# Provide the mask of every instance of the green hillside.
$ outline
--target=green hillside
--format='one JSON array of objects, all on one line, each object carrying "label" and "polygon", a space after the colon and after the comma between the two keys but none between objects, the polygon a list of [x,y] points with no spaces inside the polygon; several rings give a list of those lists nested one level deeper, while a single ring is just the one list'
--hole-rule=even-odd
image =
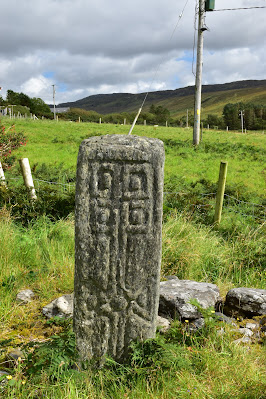
[{"label": "green hillside", "polygon": [[[266,103],[266,80],[257,81],[255,80],[249,80],[216,85],[204,85],[202,88],[202,114],[203,118],[211,113],[221,115],[225,104],[241,102],[246,103],[251,102],[258,105]],[[90,96],[74,102],[64,103],[58,105],[58,107],[64,107],[81,108],[87,110],[93,110],[99,113],[104,114],[126,112],[135,112],[141,105],[146,93],[133,94],[127,93],[114,93],[112,94],[102,94]],[[147,112],[151,104],[161,105],[169,109],[172,117],[185,115],[188,110],[192,111],[194,104],[194,86],[187,87],[174,90],[158,91],[149,93],[143,110]]]}]

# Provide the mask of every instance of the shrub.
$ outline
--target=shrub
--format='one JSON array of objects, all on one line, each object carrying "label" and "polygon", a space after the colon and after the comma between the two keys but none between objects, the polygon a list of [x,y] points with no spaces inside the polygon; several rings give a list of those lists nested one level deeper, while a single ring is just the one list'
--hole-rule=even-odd
[{"label": "shrub", "polygon": [[6,169],[10,168],[13,164],[15,160],[15,156],[12,154],[14,150],[23,145],[26,145],[26,138],[22,132],[16,132],[15,129],[15,125],[12,125],[10,128],[6,129],[6,127],[0,122],[0,161],[5,169]]}]

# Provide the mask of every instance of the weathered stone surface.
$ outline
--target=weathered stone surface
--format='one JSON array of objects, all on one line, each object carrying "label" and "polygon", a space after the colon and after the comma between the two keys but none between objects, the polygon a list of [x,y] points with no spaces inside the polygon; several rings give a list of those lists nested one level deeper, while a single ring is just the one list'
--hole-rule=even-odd
[{"label": "weathered stone surface", "polygon": [[49,304],[44,307],[43,307],[42,311],[44,315],[48,318],[55,317],[68,318],[73,316],[73,293],[71,294],[67,294],[60,297],[54,300]]},{"label": "weathered stone surface", "polygon": [[214,307],[219,298],[219,290],[216,285],[207,283],[200,283],[195,281],[170,279],[171,280],[160,282],[160,290],[159,313],[172,318],[179,318],[182,320],[186,319],[191,320],[200,319],[202,316],[195,306],[192,305],[188,302],[192,299],[196,299],[203,308],[206,309],[212,306]]},{"label": "weathered stone surface", "polygon": [[250,337],[253,335],[253,331],[248,328],[240,328],[236,331],[242,335]]},{"label": "weathered stone surface", "polygon": [[137,338],[145,339],[155,336],[158,306],[161,247],[161,235],[164,155],[163,144],[160,140],[130,136],[111,135],[91,138],[82,142],[78,156],[76,198],[75,231],[75,250],[76,258],[74,294],[74,327],[77,345],[81,360],[92,360],[98,365],[104,361],[105,355],[109,355],[118,361],[123,361],[127,356],[131,341]]},{"label": "weathered stone surface", "polygon": [[230,315],[233,314],[239,314],[245,317],[250,317],[262,315],[266,314],[266,290],[260,289],[246,288],[242,287],[240,288],[236,288],[232,289],[227,293],[224,308],[224,312]]},{"label": "weathered stone surface", "polygon": [[171,324],[170,320],[167,319],[158,315],[157,318],[157,328],[158,328],[160,332],[164,333],[168,330],[170,329],[171,325]]},{"label": "weathered stone surface", "polygon": [[245,343],[243,344],[248,344],[252,342],[252,340],[249,336],[245,335],[243,337],[233,341],[234,344],[240,344]]},{"label": "weathered stone surface", "polygon": [[196,331],[203,328],[205,324],[205,322],[203,318],[197,318],[199,319],[195,319],[189,322],[187,326],[188,330],[192,332],[195,331]]},{"label": "weathered stone surface", "polygon": [[253,322],[255,323],[249,323],[251,322],[247,323],[246,323],[245,327],[248,329],[253,331],[254,330],[259,328],[259,323]]},{"label": "weathered stone surface", "polygon": [[215,312],[215,316],[216,316],[218,320],[225,322],[226,324],[230,324],[236,326],[236,320],[233,318],[231,318],[227,316],[220,312]]},{"label": "weathered stone surface", "polygon": [[28,289],[27,289],[19,292],[16,297],[16,300],[22,304],[25,304],[31,302],[31,301],[34,296],[34,292],[32,290]]}]

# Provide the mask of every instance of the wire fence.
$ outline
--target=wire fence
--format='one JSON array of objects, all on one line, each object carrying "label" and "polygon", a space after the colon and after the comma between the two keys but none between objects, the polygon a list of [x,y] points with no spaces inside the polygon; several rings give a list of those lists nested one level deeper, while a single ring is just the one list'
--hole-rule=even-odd
[{"label": "wire fence", "polygon": [[[229,211],[246,217],[250,217],[261,222],[266,222],[266,206],[263,205],[245,201],[232,196],[228,194],[224,194],[224,198],[223,209],[227,209]],[[41,191],[47,187],[54,188],[58,193],[66,195],[71,194],[75,191],[75,182],[65,182],[51,181],[35,178],[34,181],[35,188],[37,195],[41,195]],[[216,192],[210,193],[202,193],[197,195],[203,200],[199,203],[188,202],[189,207],[195,211],[201,211],[202,209],[211,210],[215,208]],[[180,192],[172,192],[164,191],[164,202],[172,204],[173,206],[188,193]],[[9,181],[16,181],[23,184],[23,177],[14,177],[6,180]]]},{"label": "wire fence", "polygon": [[[223,209],[227,209],[229,212],[233,212],[241,215],[246,217],[250,217],[262,222],[266,222],[266,206],[264,205],[254,203],[241,200],[228,194],[224,194]],[[204,203],[189,203],[190,207],[194,207],[195,210],[208,209],[213,209],[214,211],[216,199],[216,193],[202,193],[198,195],[202,198]],[[181,192],[164,192],[164,197],[166,201],[168,196],[172,196],[176,195],[178,202],[178,197],[182,197],[183,193]],[[207,198],[210,200],[206,203],[205,198]],[[173,203],[173,197],[172,200]]]}]

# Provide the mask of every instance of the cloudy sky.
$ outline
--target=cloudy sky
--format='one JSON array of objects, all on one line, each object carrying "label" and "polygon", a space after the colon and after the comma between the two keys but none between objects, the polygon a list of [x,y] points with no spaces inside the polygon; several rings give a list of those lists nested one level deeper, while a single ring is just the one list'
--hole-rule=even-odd
[{"label": "cloudy sky", "polygon": [[[195,11],[196,0],[47,0],[10,0],[1,2],[0,45],[0,77],[1,95],[5,98],[7,89],[25,93],[31,97],[40,97],[48,103],[52,103],[52,84],[56,84],[56,103],[78,100],[92,94],[122,92],[133,93],[178,88],[194,84],[193,65],[193,54]],[[249,79],[266,79],[266,8],[237,11],[206,12],[206,24],[209,29],[204,36],[203,84],[221,83]],[[215,9],[261,6],[266,6],[266,0],[216,0]]]}]

